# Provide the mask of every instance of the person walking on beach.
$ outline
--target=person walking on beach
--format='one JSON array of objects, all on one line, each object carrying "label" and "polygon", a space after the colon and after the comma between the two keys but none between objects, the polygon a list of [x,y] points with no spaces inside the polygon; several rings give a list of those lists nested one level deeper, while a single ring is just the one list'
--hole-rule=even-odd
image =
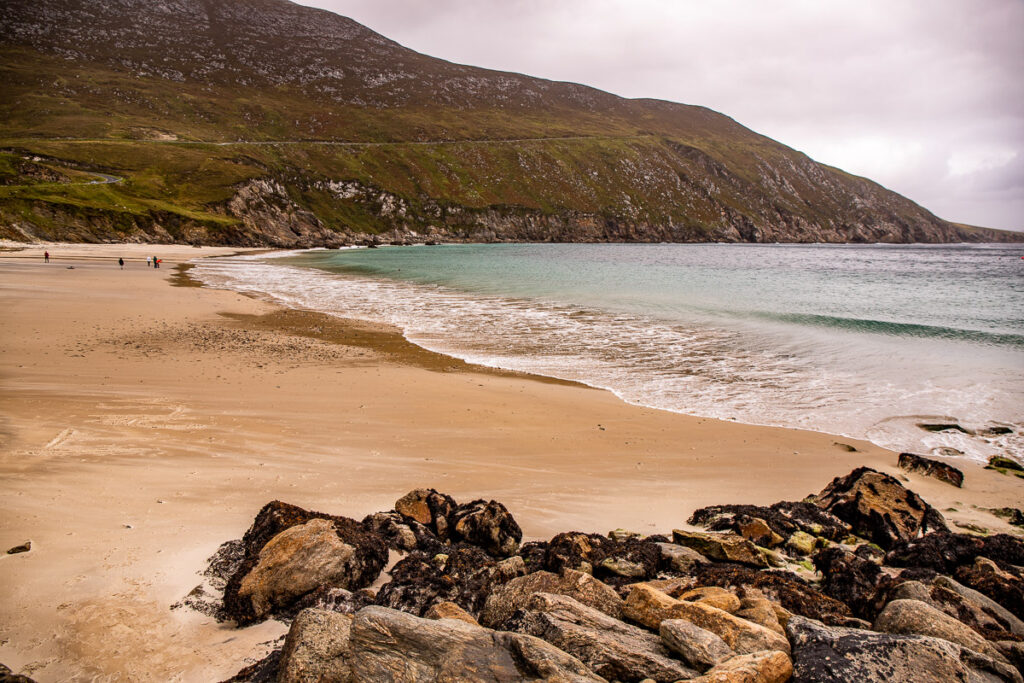
[{"label": "person walking on beach", "polygon": [[49,263],[49,260],[50,256],[48,251],[44,251],[44,263]]},{"label": "person walking on beach", "polygon": [[153,256],[153,260],[154,268],[159,268],[159,266],[160,260],[155,256]]},{"label": "person walking on beach", "polygon": [[118,262],[121,270],[123,270],[124,266],[124,259],[120,257],[119,256]]},{"label": "person walking on beach", "polygon": [[146,259],[147,267],[150,267],[151,265],[151,257],[148,257],[147,255]]}]

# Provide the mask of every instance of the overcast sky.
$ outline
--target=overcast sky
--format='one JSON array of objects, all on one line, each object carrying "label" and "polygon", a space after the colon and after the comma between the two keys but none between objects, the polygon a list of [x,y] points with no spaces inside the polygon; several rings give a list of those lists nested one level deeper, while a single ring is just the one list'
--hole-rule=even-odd
[{"label": "overcast sky", "polygon": [[302,0],[302,4],[326,8],[352,18],[414,50],[456,62],[587,84],[626,97],[652,97],[710,107],[817,160],[872,179],[911,198],[945,219],[990,227],[1024,230],[1024,0],[439,0]]}]

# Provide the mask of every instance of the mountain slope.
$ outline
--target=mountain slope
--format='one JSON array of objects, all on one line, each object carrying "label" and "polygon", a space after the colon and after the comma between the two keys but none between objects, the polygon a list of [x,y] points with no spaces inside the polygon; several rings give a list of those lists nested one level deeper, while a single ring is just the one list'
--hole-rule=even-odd
[{"label": "mountain slope", "polygon": [[[0,236],[19,238],[179,240],[213,243],[293,245],[337,244],[384,232],[403,240],[411,231],[441,239],[748,241],[973,241],[1013,239],[1016,234],[964,229],[867,180],[821,165],[706,108],[650,100],[626,100],[589,87],[458,65],[415,53],[345,17],[277,0],[8,0],[0,22]],[[87,170],[123,177],[122,182],[99,185],[68,178]],[[41,182],[26,167],[65,176],[64,182]]]}]

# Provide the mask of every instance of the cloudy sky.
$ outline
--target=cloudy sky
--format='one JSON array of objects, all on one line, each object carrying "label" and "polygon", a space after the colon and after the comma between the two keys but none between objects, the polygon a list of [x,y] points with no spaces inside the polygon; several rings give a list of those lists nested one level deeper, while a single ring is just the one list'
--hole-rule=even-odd
[{"label": "cloudy sky", "polygon": [[300,0],[348,16],[414,50],[456,62],[587,84],[627,97],[651,97],[707,106],[821,161],[870,178],[909,197],[947,220],[1024,231],[1024,0],[470,0]]}]

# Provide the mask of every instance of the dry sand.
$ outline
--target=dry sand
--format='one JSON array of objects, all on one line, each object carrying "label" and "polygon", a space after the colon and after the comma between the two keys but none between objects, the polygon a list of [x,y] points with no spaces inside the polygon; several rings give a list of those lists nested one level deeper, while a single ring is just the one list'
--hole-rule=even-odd
[{"label": "dry sand", "polygon": [[[275,499],[353,518],[384,509],[413,487],[434,487],[464,501],[479,497],[502,501],[531,539],[573,529],[603,533],[618,526],[652,534],[682,526],[694,508],[714,503],[768,503],[802,498],[863,463],[900,476],[895,454],[865,443],[814,432],[748,426],[630,406],[604,391],[471,367],[411,346],[391,329],[284,309],[230,292],[185,286],[173,264],[229,250],[145,245],[48,245],[53,262],[43,264],[41,248],[0,252],[0,551],[32,539],[30,553],[0,556],[0,662],[40,680],[220,680],[265,652],[285,628],[275,621],[240,630],[187,610],[170,610],[198,581],[205,560],[223,541],[241,536],[262,504]],[[959,462],[967,477],[963,490],[911,474],[903,479],[952,520],[1006,532],[1011,528],[981,508],[1021,504],[1020,481]],[[144,265],[149,253],[166,259],[159,272]],[[128,263],[122,272],[115,261],[122,254]]]}]

